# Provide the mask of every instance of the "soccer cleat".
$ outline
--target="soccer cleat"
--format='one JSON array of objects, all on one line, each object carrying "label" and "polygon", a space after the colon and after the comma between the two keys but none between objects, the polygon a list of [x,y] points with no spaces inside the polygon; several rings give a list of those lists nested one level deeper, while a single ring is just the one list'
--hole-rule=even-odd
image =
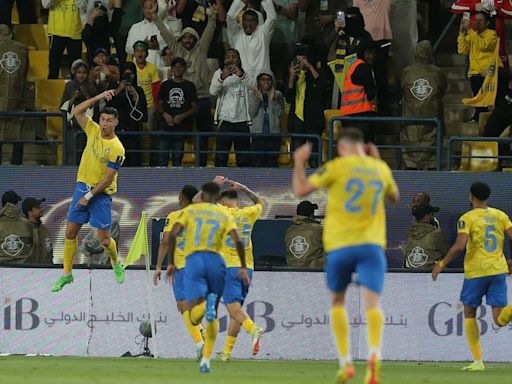
[{"label": "soccer cleat", "polygon": [[210,373],[210,367],[206,364],[201,364],[200,367],[200,372],[203,373]]},{"label": "soccer cleat", "polygon": [[203,354],[204,347],[204,343],[199,344],[201,345],[196,346],[196,360],[198,363],[201,359]]},{"label": "soccer cleat", "polygon": [[220,351],[222,352],[217,352],[217,357],[223,362],[229,362],[231,359],[231,354],[230,352]]},{"label": "soccer cleat", "polygon": [[348,380],[354,377],[356,372],[354,367],[351,363],[347,363],[343,368],[339,368],[336,378],[336,384],[344,384],[348,383]]},{"label": "soccer cleat", "polygon": [[252,335],[252,355],[255,356],[257,355],[260,349],[260,339],[263,334],[263,329],[259,327],[257,327],[253,330]]},{"label": "soccer cleat", "polygon": [[218,295],[214,294],[215,293],[211,293],[207,295],[206,306],[206,312],[205,316],[207,321],[211,323],[212,322],[214,321],[217,315],[216,311],[216,307]]},{"label": "soccer cleat", "polygon": [[61,291],[64,286],[73,282],[74,280],[73,275],[68,275],[66,276],[62,275],[55,284],[53,288],[52,287],[52,292],[57,292]]},{"label": "soccer cleat", "polygon": [[372,354],[369,359],[364,383],[367,384],[380,384],[380,373],[381,363],[376,354]]},{"label": "soccer cleat", "polygon": [[124,281],[124,270],[123,266],[120,262],[116,264],[112,264],[112,267],[115,275],[116,281],[120,284],[122,284]]},{"label": "soccer cleat", "polygon": [[473,362],[468,365],[460,369],[463,371],[485,371],[485,367],[483,363],[484,362]]}]

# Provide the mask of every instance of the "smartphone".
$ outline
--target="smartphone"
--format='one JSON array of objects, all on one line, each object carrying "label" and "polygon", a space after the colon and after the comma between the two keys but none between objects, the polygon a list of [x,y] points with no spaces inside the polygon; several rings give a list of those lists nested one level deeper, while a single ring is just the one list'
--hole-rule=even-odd
[{"label": "smartphone", "polygon": [[338,11],[336,16],[338,21],[341,25],[342,28],[344,28],[346,24],[345,17],[345,12],[341,11]]},{"label": "smartphone", "polygon": [[462,19],[468,21],[470,20],[470,12],[463,12],[463,16]]}]

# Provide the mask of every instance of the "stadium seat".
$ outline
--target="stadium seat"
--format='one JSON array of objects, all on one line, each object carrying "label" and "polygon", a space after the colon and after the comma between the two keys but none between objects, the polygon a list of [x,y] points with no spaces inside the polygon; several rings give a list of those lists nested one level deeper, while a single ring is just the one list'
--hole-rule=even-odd
[{"label": "stadium seat", "polygon": [[291,139],[289,138],[283,138],[281,141],[281,147],[280,149],[281,153],[278,158],[278,163],[279,167],[290,167],[292,164],[292,157],[290,153],[291,149]]},{"label": "stadium seat", "polygon": [[[35,82],[35,105],[36,109],[52,112],[60,112],[60,102],[66,84],[66,80],[60,79],[55,79],[51,80],[45,79],[40,79]],[[62,137],[62,119],[59,117],[47,117],[47,134],[49,137],[60,138]]]},{"label": "stadium seat", "polygon": [[28,50],[29,63],[29,67],[27,76],[27,80],[34,81],[40,79],[45,79],[48,77],[49,61],[49,50]]},{"label": "stadium seat", "polygon": [[184,146],[184,150],[185,152],[183,157],[182,164],[184,166],[195,166],[195,161],[196,157],[194,152],[194,139],[192,138],[187,138],[185,141]]},{"label": "stadium seat", "polygon": [[14,27],[14,38],[15,40],[24,44],[30,49],[41,50],[48,50],[49,46],[47,30],[46,25],[40,24],[19,24]]},{"label": "stadium seat", "polygon": [[[498,156],[498,143],[494,141],[490,141],[488,142],[463,142],[462,147],[462,156]],[[498,164],[498,157],[494,158],[462,158],[460,168],[461,171],[485,172],[497,170]]]},{"label": "stadium seat", "polygon": [[[328,134],[329,131],[329,123],[332,118],[337,116],[341,116],[341,111],[338,109],[328,109],[324,111],[325,128]],[[336,137],[338,133],[339,135],[339,131],[341,128],[341,122],[338,121],[334,123],[334,137]]]}]

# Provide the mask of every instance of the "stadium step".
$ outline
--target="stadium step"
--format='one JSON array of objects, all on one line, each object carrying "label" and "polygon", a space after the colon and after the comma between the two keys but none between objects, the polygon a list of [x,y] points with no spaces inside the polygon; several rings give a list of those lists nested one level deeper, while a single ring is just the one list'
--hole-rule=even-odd
[{"label": "stadium step", "polygon": [[444,53],[438,53],[436,56],[436,65],[442,67],[452,67],[465,66],[466,62],[466,56],[455,53],[446,53],[442,52]]},{"label": "stadium step", "polygon": [[473,108],[463,105],[461,101],[458,105],[445,106],[445,122],[448,123],[452,122],[463,123],[469,122],[469,120],[473,114]]},{"label": "stadium step", "polygon": [[442,67],[442,68],[446,75],[448,80],[454,79],[461,80],[466,78],[466,71],[464,67],[465,66],[445,66],[447,67]]},{"label": "stadium step", "polygon": [[479,125],[470,123],[450,122],[445,124],[445,136],[449,137],[454,136],[478,136]]},{"label": "stadium step", "polygon": [[449,94],[471,94],[471,87],[469,79],[449,79],[448,81],[447,92]]}]

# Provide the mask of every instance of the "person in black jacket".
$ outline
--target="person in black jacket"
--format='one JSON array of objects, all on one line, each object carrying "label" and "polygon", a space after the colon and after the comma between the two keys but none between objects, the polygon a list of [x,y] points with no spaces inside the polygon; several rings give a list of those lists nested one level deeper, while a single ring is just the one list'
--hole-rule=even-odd
[{"label": "person in black jacket", "polygon": [[[289,75],[288,86],[285,92],[285,97],[291,105],[288,122],[288,129],[290,133],[321,135],[324,126],[324,122],[325,96],[329,95],[325,72],[322,68],[318,68],[309,61],[311,55],[307,46],[302,46],[297,49],[289,69]],[[318,141],[312,138],[308,140],[305,138],[294,138],[292,141],[292,151],[307,141],[311,141],[313,145],[313,153],[310,159],[310,166],[315,168],[319,166],[318,149]]]},{"label": "person in black jacket", "polygon": [[142,125],[148,120],[147,103],[143,89],[137,85],[137,74],[135,64],[130,62],[121,63],[121,80],[116,88],[115,95],[107,105],[116,108],[119,113],[119,120],[118,131],[120,131],[119,137],[126,150],[126,158],[124,166],[142,166],[141,152],[132,152],[141,150],[141,136],[131,135],[123,135],[122,132],[126,132],[143,131]]}]

